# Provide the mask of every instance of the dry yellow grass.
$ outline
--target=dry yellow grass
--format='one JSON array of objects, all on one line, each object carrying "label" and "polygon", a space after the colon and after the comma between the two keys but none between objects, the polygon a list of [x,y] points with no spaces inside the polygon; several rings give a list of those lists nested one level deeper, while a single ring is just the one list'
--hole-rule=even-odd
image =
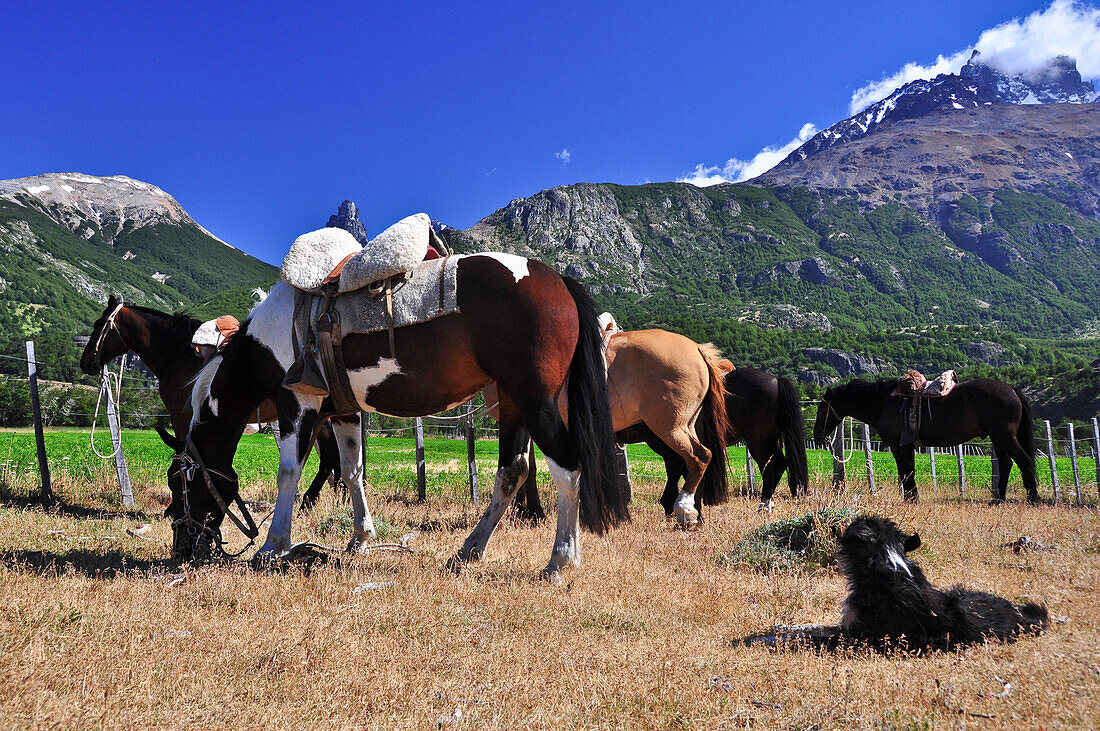
[{"label": "dry yellow grass", "polygon": [[[556,586],[537,579],[549,553],[554,528],[501,525],[485,561],[457,577],[440,571],[477,516],[470,506],[439,500],[420,505],[374,497],[374,513],[399,533],[425,526],[410,543],[418,555],[371,555],[282,573],[256,573],[240,564],[202,568],[175,582],[163,547],[125,535],[141,519],[118,512],[75,516],[8,507],[0,511],[0,726],[24,728],[151,727],[436,728],[532,727],[536,728],[953,727],[1093,727],[1100,716],[1100,524],[1095,510],[963,502],[934,496],[913,507],[883,495],[860,505],[919,531],[925,543],[916,556],[937,585],[959,582],[1011,598],[1044,600],[1053,616],[1069,617],[1041,637],[926,656],[781,652],[739,646],[736,640],[774,623],[833,622],[845,588],[834,571],[761,573],[718,564],[717,555],[767,520],[802,513],[835,499],[780,500],[772,516],[760,516],[746,499],[709,511],[705,525],[695,533],[674,532],[650,499],[634,504],[634,522],[603,537],[584,536],[584,566]],[[344,535],[318,532],[335,507],[327,493],[317,514],[296,523],[295,538],[337,543]],[[998,546],[1026,534],[1059,550],[1018,556]],[[152,518],[154,536],[168,538],[167,522]],[[353,592],[366,582],[394,582],[382,588]],[[1002,698],[997,676],[1013,685]]]}]

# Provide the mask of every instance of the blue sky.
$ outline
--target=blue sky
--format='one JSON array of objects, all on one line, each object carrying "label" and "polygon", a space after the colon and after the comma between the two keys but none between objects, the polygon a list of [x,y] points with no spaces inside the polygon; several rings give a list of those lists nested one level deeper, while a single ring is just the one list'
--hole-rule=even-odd
[{"label": "blue sky", "polygon": [[341,199],[353,199],[371,235],[405,215],[421,211],[457,227],[467,227],[510,201],[550,187],[584,181],[631,184],[682,179],[699,166],[722,166],[728,159],[749,160],[764,147],[785,145],[808,123],[821,129],[847,116],[854,93],[912,63],[929,64],[974,45],[985,30],[1047,8],[1049,2],[695,2],[570,2],[505,4],[420,3],[206,3],[20,3],[7,5],[0,93],[0,180],[54,171],[128,175],[163,187],[215,235],[263,259],[277,264],[296,235],[323,225]]}]

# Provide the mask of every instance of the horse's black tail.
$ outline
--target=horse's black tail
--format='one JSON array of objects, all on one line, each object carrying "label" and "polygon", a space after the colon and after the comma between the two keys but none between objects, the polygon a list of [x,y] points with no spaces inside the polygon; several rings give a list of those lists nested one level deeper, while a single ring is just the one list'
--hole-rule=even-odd
[{"label": "horse's black tail", "polygon": [[1034,421],[1031,403],[1019,388],[1013,387],[1014,391],[1020,400],[1022,407],[1021,421],[1017,431],[1016,439],[1025,452],[1030,462],[1034,467],[1036,450],[1034,439]]},{"label": "horse's black tail", "polygon": [[579,336],[568,375],[568,430],[573,447],[579,459],[580,477],[580,525],[598,534],[621,522],[629,520],[628,497],[619,478],[614,445],[615,439],[610,407],[602,340],[594,302],[582,285],[567,276],[562,278],[576,305],[579,319]]},{"label": "horse's black tail", "polygon": [[709,373],[709,387],[695,424],[698,439],[712,454],[699,486],[704,505],[714,505],[726,503],[729,499],[726,463],[726,435],[729,428],[728,415],[726,409],[724,379],[725,373],[718,364],[719,356],[717,349],[710,345],[699,345],[699,351],[707,365]]},{"label": "horse's black tail", "polygon": [[793,495],[808,493],[808,470],[805,446],[805,426],[800,404],[798,389],[790,379],[785,377],[777,377],[778,391],[777,418],[787,465],[788,484]]}]

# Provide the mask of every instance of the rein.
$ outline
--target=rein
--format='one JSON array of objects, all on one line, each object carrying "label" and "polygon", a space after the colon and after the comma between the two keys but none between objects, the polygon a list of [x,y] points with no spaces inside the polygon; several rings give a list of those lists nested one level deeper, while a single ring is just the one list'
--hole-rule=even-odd
[{"label": "rein", "polygon": [[[105,455],[99,452],[95,445],[94,440],[98,415],[104,391],[108,393],[108,398],[114,401],[117,419],[121,425],[121,391],[122,367],[115,377],[104,365],[102,369],[101,384],[91,424],[90,447],[94,454],[104,460],[114,458],[121,449],[121,439],[111,453]],[[117,315],[125,304],[120,302],[108,316],[99,334],[94,351],[97,364],[101,361],[100,351],[107,333],[113,329],[129,352],[130,348],[123,337],[120,329],[117,324]]]},{"label": "rein", "polygon": [[[244,501],[240,497],[239,488],[233,500],[237,505],[243,517],[243,521],[233,513],[213,483],[210,472],[235,485],[238,480],[220,471],[207,467],[189,434],[186,439],[184,450],[173,458],[180,460],[180,469],[184,479],[182,491],[183,509],[184,517],[174,521],[173,526],[186,525],[190,534],[196,538],[208,533],[213,537],[219,549],[226,557],[234,558],[250,548],[254,543],[259,534],[256,524]],[[204,522],[200,524],[191,517],[188,485],[197,470],[202,475],[204,484],[223,514],[228,517],[250,541],[243,550],[233,555],[225,551],[219,530],[211,528]]]}]

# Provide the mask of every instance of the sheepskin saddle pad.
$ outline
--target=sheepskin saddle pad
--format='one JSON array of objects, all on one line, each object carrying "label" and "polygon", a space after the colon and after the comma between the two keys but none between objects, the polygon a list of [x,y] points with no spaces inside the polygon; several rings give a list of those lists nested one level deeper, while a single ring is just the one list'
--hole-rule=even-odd
[{"label": "sheepskin saddle pad", "polygon": [[[405,279],[395,284],[393,290],[393,324],[394,328],[425,322],[446,314],[458,311],[457,296],[457,263],[461,256],[450,256],[421,262],[407,274]],[[339,316],[342,333],[367,333],[388,330],[390,322],[386,309],[386,295],[373,288],[360,288],[335,298],[333,306]]]},{"label": "sheepskin saddle pad", "polygon": [[387,278],[411,271],[423,260],[428,250],[431,234],[430,218],[424,213],[417,213],[393,224],[365,246],[361,246],[349,232],[336,228],[325,228],[302,235],[295,240],[284,260],[281,271],[282,279],[295,288],[316,294],[340,265],[337,293],[351,292]]},{"label": "sheepskin saddle pad", "polygon": [[215,319],[204,322],[196,330],[192,338],[192,345],[196,347],[208,346],[213,347],[219,347],[230,339],[239,329],[239,322],[233,315],[224,315]]}]

